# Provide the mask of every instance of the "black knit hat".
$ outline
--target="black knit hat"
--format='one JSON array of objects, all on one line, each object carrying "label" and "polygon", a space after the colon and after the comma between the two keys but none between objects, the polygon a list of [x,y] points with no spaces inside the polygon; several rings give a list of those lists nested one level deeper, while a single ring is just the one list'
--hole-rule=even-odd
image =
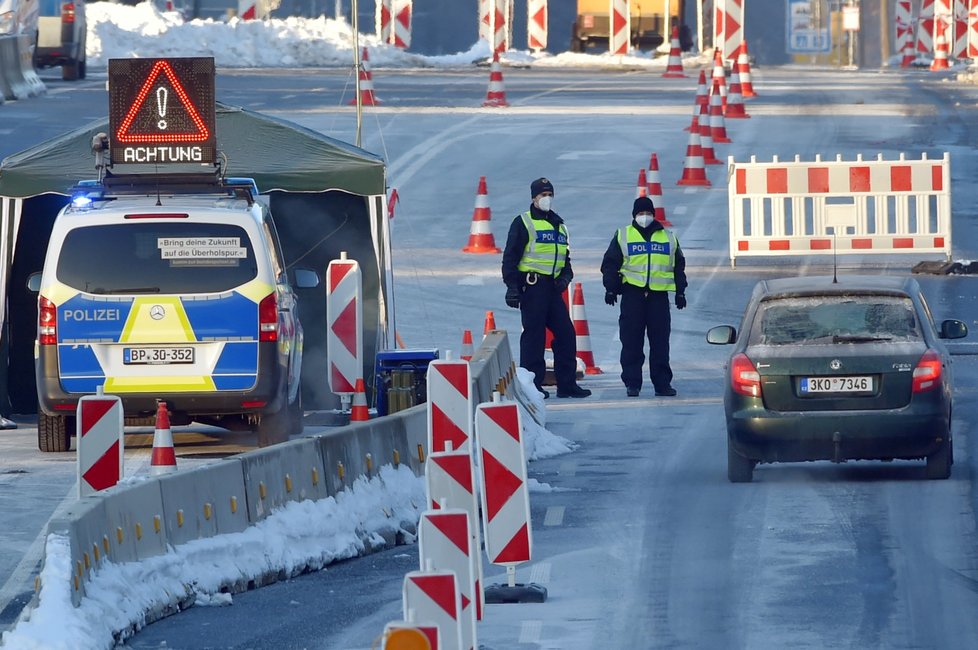
[{"label": "black knit hat", "polygon": [[533,181],[530,186],[531,198],[534,198],[544,192],[547,191],[554,195],[554,188],[551,182],[546,178],[540,178]]},{"label": "black knit hat", "polygon": [[645,196],[636,198],[633,205],[632,214],[633,217],[642,212],[647,212],[654,215],[655,209],[654,205],[651,199]]}]

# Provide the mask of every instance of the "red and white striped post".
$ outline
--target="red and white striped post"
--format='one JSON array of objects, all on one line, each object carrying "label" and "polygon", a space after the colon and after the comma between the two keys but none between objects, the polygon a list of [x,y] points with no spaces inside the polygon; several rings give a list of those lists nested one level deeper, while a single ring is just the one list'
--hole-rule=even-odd
[{"label": "red and white striped post", "polygon": [[510,5],[509,0],[494,0],[494,4],[491,9],[491,19],[492,51],[495,53],[505,52],[509,49],[510,11]]},{"label": "red and white striped post", "polygon": [[339,259],[330,261],[326,273],[326,288],[327,354],[329,362],[329,373],[328,378],[330,390],[341,397],[344,410],[349,410],[351,397],[354,393],[357,379],[363,377],[362,328],[363,319],[362,310],[362,278],[359,264],[354,260],[348,259],[346,251],[342,251]]},{"label": "red and white striped post", "polygon": [[610,0],[609,14],[610,18],[609,25],[609,52],[614,55],[627,55],[630,51],[630,13],[629,0]]},{"label": "red and white striped post", "polygon": [[407,49],[411,46],[412,26],[413,0],[392,0],[392,21],[391,38],[390,43],[401,49]]},{"label": "red and white striped post", "polygon": [[476,590],[480,587],[475,568],[475,554],[482,551],[474,546],[470,530],[476,524],[465,510],[444,508],[437,510],[428,510],[421,514],[419,525],[419,557],[421,566],[430,570],[455,572],[460,596],[460,607],[459,621],[463,650],[473,650],[478,647],[476,629]]},{"label": "red and white striped post", "polygon": [[436,359],[429,363],[427,373],[427,401],[428,447],[429,453],[447,451],[471,451],[471,445],[473,412],[472,408],[470,364],[464,360]]},{"label": "red and white striped post", "polygon": [[515,579],[515,566],[531,559],[532,539],[525,455],[519,409],[516,402],[500,402],[498,393],[494,393],[494,402],[481,404],[477,408],[475,421],[482,477],[482,510],[485,535],[485,550],[491,563],[506,566],[508,582],[505,586],[495,585],[485,589],[486,603],[515,602],[545,602],[547,593],[544,587],[532,584],[517,585]]},{"label": "red and white striped post", "polygon": [[491,45],[493,42],[493,31],[492,27],[493,21],[493,13],[495,5],[495,0],[478,0],[479,21],[478,30],[479,39],[487,41]]},{"label": "red and white striped post", "polygon": [[389,43],[391,38],[392,26],[392,0],[376,0],[375,11],[375,31],[378,38],[382,43]]},{"label": "red and white striped post", "polygon": [[548,39],[548,0],[527,0],[528,16],[528,48],[537,52],[546,48]]},{"label": "red and white striped post", "polygon": [[463,650],[459,617],[461,612],[460,594],[455,573],[450,571],[418,571],[407,573],[404,578],[402,597],[403,610],[406,619],[412,613],[417,620],[424,620],[433,622],[438,627],[439,645],[440,650]]},{"label": "red and white striped post", "polygon": [[120,397],[102,394],[102,386],[99,385],[97,395],[85,395],[80,398],[76,410],[76,428],[78,492],[79,499],[116,485],[124,474],[124,426],[122,405]]}]

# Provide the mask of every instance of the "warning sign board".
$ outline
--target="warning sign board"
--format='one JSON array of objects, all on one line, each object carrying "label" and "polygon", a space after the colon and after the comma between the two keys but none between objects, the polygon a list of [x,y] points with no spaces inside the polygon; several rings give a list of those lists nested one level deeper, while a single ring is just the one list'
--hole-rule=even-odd
[{"label": "warning sign board", "polygon": [[109,59],[109,100],[110,156],[113,164],[213,163],[216,159],[214,58],[209,57],[191,58],[143,59]]}]

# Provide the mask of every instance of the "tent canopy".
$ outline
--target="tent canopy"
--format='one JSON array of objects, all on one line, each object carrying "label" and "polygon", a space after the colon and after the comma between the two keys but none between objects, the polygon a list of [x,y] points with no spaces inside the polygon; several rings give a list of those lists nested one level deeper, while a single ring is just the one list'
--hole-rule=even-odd
[{"label": "tent canopy", "polygon": [[[362,149],[289,122],[255,112],[218,103],[216,109],[216,129],[219,151],[228,156],[227,175],[253,177],[261,191],[314,192],[337,190],[364,196],[386,194],[385,167],[382,159]],[[101,132],[108,133],[108,119],[104,118],[8,157],[0,165],[0,197],[23,198],[48,193],[65,194],[79,180],[95,176],[94,158],[91,148],[92,137]]]}]

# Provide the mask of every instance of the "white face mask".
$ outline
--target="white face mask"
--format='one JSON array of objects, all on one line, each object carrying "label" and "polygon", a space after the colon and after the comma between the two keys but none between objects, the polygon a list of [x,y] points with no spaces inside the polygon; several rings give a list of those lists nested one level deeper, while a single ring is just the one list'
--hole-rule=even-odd
[{"label": "white face mask", "polygon": [[545,212],[549,211],[551,209],[553,197],[547,196],[540,196],[537,200],[537,207],[541,210]]},{"label": "white face mask", "polygon": [[635,221],[637,225],[643,228],[647,228],[654,220],[654,216],[647,213],[635,215]]}]

